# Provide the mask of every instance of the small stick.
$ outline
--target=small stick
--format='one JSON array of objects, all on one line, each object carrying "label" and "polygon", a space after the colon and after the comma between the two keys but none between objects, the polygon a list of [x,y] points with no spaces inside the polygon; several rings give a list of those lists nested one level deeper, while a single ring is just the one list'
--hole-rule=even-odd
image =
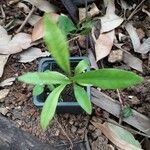
[{"label": "small stick", "polygon": [[17,33],[19,33],[25,25],[33,13],[35,9],[35,7],[33,5],[32,8],[28,15],[27,16],[24,21],[21,25],[16,32]]},{"label": "small stick", "polygon": [[5,25],[5,28],[11,27],[10,26],[14,21],[15,20],[11,20],[8,24]]},{"label": "small stick", "polygon": [[6,16],[4,10],[2,6],[3,5],[0,5],[1,12],[2,14],[2,16],[5,20]]},{"label": "small stick", "polygon": [[[123,108],[123,102],[121,98],[119,90],[117,88],[117,92],[119,100],[121,105],[121,110],[119,111],[122,112]],[[120,112],[119,122],[120,125],[122,123],[122,119],[121,114]]]},{"label": "small stick", "polygon": [[65,131],[62,126],[59,122],[56,117],[54,117],[55,121],[56,121],[60,128],[63,132],[69,141],[71,146],[71,150],[73,147],[73,142],[72,141]]},{"label": "small stick", "polygon": [[139,8],[145,1],[146,0],[142,0],[140,4],[139,2],[139,6],[138,4],[137,6],[127,19],[128,22],[132,17],[133,17],[136,12],[137,14],[137,12]]}]

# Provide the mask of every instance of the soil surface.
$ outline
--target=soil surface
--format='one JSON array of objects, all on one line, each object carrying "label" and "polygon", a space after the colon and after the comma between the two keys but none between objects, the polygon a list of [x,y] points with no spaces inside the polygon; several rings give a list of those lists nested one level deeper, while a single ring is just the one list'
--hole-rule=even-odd
[{"label": "soil surface", "polygon": [[[18,127],[37,137],[44,142],[47,142],[51,144],[56,147],[63,145],[70,145],[69,139],[74,143],[80,143],[84,141],[88,141],[92,150],[109,150],[113,148],[111,146],[115,147],[103,134],[90,123],[90,121],[103,122],[100,118],[112,118],[117,121],[117,119],[113,117],[109,114],[97,106],[93,106],[93,112],[91,116],[86,115],[84,112],[76,115],[67,113],[68,114],[57,114],[54,119],[50,124],[47,130],[43,131],[40,127],[39,123],[41,108],[34,107],[32,96],[32,91],[33,87],[31,85],[27,85],[16,80],[11,86],[6,86],[10,91],[7,97],[0,101],[0,106],[7,108],[7,112],[3,115],[8,118],[9,118],[17,123]],[[148,117],[150,117],[150,54],[145,56],[145,57],[134,52],[132,44],[128,37],[125,37],[124,42],[126,43],[124,48],[127,52],[131,49],[131,54],[142,60],[143,64],[143,73],[138,72],[122,62],[114,63],[108,62],[108,57],[99,62],[98,61],[98,66],[107,68],[109,67],[120,68],[130,70],[135,72],[140,75],[142,75],[145,79],[144,83],[134,87],[119,91],[122,100],[124,105],[127,105]],[[16,77],[23,74],[27,72],[32,72],[36,70],[39,62],[40,58],[37,59],[29,63],[19,63],[19,54],[15,54],[10,56],[6,65],[3,76],[0,81],[13,77]],[[1,16],[2,14],[0,11],[0,18],[1,20],[0,25],[4,26],[8,24],[12,19],[12,18],[19,21],[7,28],[8,33],[14,35],[16,31],[26,17],[26,15],[22,9],[17,7],[15,2],[11,4],[3,0],[0,3],[3,7],[6,17],[4,21]],[[132,18],[133,25],[137,28],[138,32],[142,39],[150,36],[150,18],[140,9]],[[88,54],[86,48],[87,46],[85,41],[74,40],[69,43],[70,47],[71,56],[87,56]],[[117,91],[113,90],[101,90],[115,100],[119,100]],[[61,3],[54,0],[52,3],[59,7],[60,6],[59,11],[68,14],[64,7]],[[21,32],[23,32],[31,34],[33,27],[27,23]],[[46,49],[43,42],[39,42],[35,47],[41,48],[43,52]],[[146,147],[144,142],[146,137],[136,135],[142,144],[144,148]],[[121,27],[116,29],[116,34],[120,33],[127,34]],[[139,8],[146,7],[146,10],[150,10],[147,1],[142,4],[143,5]],[[39,10],[37,10],[33,13],[41,16],[44,14]],[[118,12],[115,13],[121,14],[118,3],[116,6]],[[30,9],[31,7],[30,3],[25,3]],[[137,5],[140,3],[132,1]],[[132,12],[128,10],[127,14]],[[102,10],[101,6],[97,6]]]}]

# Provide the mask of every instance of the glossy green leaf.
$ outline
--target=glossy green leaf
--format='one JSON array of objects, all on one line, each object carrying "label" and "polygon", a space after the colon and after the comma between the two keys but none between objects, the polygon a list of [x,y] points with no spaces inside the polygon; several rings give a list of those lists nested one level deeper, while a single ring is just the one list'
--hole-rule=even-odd
[{"label": "glossy green leaf", "polygon": [[129,87],[142,82],[143,80],[143,78],[139,76],[132,72],[127,71],[118,69],[99,69],[101,70],[97,70],[91,71],[76,75],[75,76],[71,78],[74,82],[76,82],[80,84],[87,84],[91,85],[105,89],[120,89]]},{"label": "glossy green leaf", "polygon": [[79,74],[86,70],[89,66],[89,62],[86,60],[81,60],[78,64],[75,69],[75,74]]},{"label": "glossy green leaf", "polygon": [[91,102],[85,90],[84,91],[84,87],[83,89],[82,87],[75,84],[74,85],[74,92],[76,99],[82,108],[89,114],[93,113],[92,112],[92,107]]},{"label": "glossy green leaf", "polygon": [[41,94],[44,90],[44,85],[35,85],[33,89],[33,93],[32,91],[33,96],[36,96]]},{"label": "glossy green leaf", "polygon": [[70,32],[76,31],[76,29],[77,29],[72,21],[69,17],[65,15],[61,15],[59,18],[58,25],[63,32],[67,35],[68,33],[72,33]]},{"label": "glossy green leaf", "polygon": [[52,91],[47,98],[42,109],[42,110],[40,118],[40,124],[42,128],[42,129],[46,129],[49,123],[52,119],[54,116],[56,108],[61,91],[62,92],[66,85],[61,85],[59,86]]},{"label": "glossy green leaf", "polygon": [[56,87],[52,84],[48,85],[47,86],[50,91],[53,91],[55,88]]},{"label": "glossy green leaf", "polygon": [[53,84],[64,84],[62,83],[69,84],[70,82],[70,80],[64,75],[58,72],[52,71],[47,71],[45,72],[39,72],[27,73],[19,77],[18,76],[18,80],[29,84],[38,85],[36,84],[40,85]]},{"label": "glossy green leaf", "polygon": [[70,70],[69,53],[69,51],[67,43],[66,37],[55,23],[50,19],[49,15],[45,14],[44,17],[44,40],[48,48],[48,49],[54,58],[57,63],[60,67],[62,69],[68,74],[70,74],[71,71]]}]

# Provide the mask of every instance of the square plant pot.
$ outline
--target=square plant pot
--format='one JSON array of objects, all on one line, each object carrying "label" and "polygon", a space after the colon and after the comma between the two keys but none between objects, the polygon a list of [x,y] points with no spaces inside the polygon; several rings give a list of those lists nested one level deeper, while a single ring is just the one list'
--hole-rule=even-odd
[{"label": "square plant pot", "polygon": [[[61,93],[63,94],[60,95],[64,95],[63,97],[63,101],[61,100],[60,99],[57,105],[56,112],[65,113],[72,113],[77,114],[83,112],[83,110],[80,106],[78,102],[76,100],[74,96],[73,89],[71,91],[67,91],[67,90]],[[47,70],[56,71],[60,72],[58,71],[60,70],[55,61],[53,58],[42,58],[40,62],[39,61],[38,72],[43,72]],[[43,93],[37,96],[35,96],[33,97],[33,101],[34,105],[38,107],[42,107],[43,106],[46,99],[48,95],[48,91],[45,89]],[[71,68],[75,68],[78,63],[83,59],[88,60],[88,58],[86,57],[71,57],[70,60]],[[90,99],[90,86],[86,87],[85,88],[85,89]],[[72,86],[71,85],[68,89],[70,90]],[[91,69],[89,68],[86,70],[88,71]],[[71,96],[69,95],[72,94]]]}]

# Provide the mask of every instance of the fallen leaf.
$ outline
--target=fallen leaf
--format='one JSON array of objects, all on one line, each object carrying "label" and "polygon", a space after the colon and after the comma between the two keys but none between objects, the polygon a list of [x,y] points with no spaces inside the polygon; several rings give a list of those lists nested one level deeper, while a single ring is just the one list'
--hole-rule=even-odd
[{"label": "fallen leaf", "polygon": [[127,9],[130,10],[132,9],[132,6],[128,5],[128,3],[126,1],[122,0],[120,0],[121,8],[123,8],[126,12]]},{"label": "fallen leaf", "polygon": [[91,50],[89,48],[88,53],[88,57],[90,61],[91,66],[90,64],[91,68],[96,69],[98,69],[98,65],[97,64],[94,56]]},{"label": "fallen leaf", "polygon": [[22,8],[25,13],[29,13],[30,11],[29,7],[25,4],[21,2],[20,1],[17,5],[17,7]]},{"label": "fallen leaf", "polygon": [[105,122],[104,124],[94,122],[90,122],[97,128],[100,129],[105,136],[114,144],[117,145],[115,146],[121,150],[142,150],[140,143],[136,140],[135,139],[133,135],[128,131],[120,127],[110,123]]},{"label": "fallen leaf", "polygon": [[150,37],[144,41],[142,45],[141,43],[141,45],[138,49],[138,53],[146,54],[147,53],[150,51]]},{"label": "fallen leaf", "polygon": [[[37,40],[38,40],[43,37],[43,34],[44,30],[43,32],[44,28],[43,30],[44,26],[43,21],[43,16],[34,26],[32,33],[32,40],[33,42]],[[59,18],[60,15],[59,15],[55,13],[49,13],[49,14],[51,18],[54,22],[58,22]]]},{"label": "fallen leaf", "polygon": [[5,80],[0,83],[0,87],[8,86],[12,85],[16,78],[17,77],[12,77],[10,78],[9,78]]},{"label": "fallen leaf", "polygon": [[9,55],[0,55],[0,77],[2,77],[4,69],[4,67],[8,59]]},{"label": "fallen leaf", "polygon": [[123,51],[121,50],[113,50],[115,51],[111,51],[108,58],[108,62],[109,62],[113,63],[122,61],[123,55]]},{"label": "fallen leaf", "polygon": [[4,90],[0,90],[0,102],[4,102],[4,99],[8,94],[10,90],[8,89],[2,89]]},{"label": "fallen leaf", "polygon": [[4,45],[8,43],[11,39],[11,36],[7,34],[7,32],[0,24],[0,45],[4,44],[2,45]]},{"label": "fallen leaf", "polygon": [[40,9],[40,10],[48,13],[51,12],[55,12],[55,6],[51,4],[49,4],[51,3],[45,0],[22,0],[28,2]]},{"label": "fallen leaf", "polygon": [[98,61],[107,56],[110,52],[112,48],[114,39],[115,37],[115,33],[113,29],[112,31],[105,33],[100,34],[100,35],[97,40],[92,32],[92,36],[95,42],[95,49],[96,57],[96,61]]},{"label": "fallen leaf", "polygon": [[46,51],[47,52],[42,52],[41,49],[34,47],[31,48],[21,53],[20,54],[20,58],[19,62],[25,63],[30,62],[36,59],[41,57],[45,57],[50,55],[50,53]]},{"label": "fallen leaf", "polygon": [[125,28],[130,36],[133,46],[135,52],[138,52],[138,49],[140,46],[141,45],[140,40],[136,31],[136,30],[131,23],[127,23],[125,26]]},{"label": "fallen leaf", "polygon": [[120,17],[115,14],[115,9],[114,0],[109,0],[107,7],[106,13],[105,16],[104,16],[100,18],[101,20],[101,33],[107,32],[112,30],[119,26],[123,21],[123,18]]},{"label": "fallen leaf", "polygon": [[42,17],[37,15],[33,15],[29,18],[28,23],[32,26],[34,26]]},{"label": "fallen leaf", "polygon": [[141,72],[143,72],[142,63],[142,61],[138,58],[134,56],[128,52],[125,52],[124,50],[123,55],[123,62],[125,63],[132,68],[137,70]]},{"label": "fallen leaf", "polygon": [[22,49],[26,49],[30,47],[31,41],[31,35],[29,34],[23,33],[19,33],[17,34],[11,39],[9,35],[7,35],[7,33],[5,29],[1,26],[0,27],[0,34],[1,32],[0,37],[0,54],[8,54],[6,55],[17,53],[22,51]]}]

